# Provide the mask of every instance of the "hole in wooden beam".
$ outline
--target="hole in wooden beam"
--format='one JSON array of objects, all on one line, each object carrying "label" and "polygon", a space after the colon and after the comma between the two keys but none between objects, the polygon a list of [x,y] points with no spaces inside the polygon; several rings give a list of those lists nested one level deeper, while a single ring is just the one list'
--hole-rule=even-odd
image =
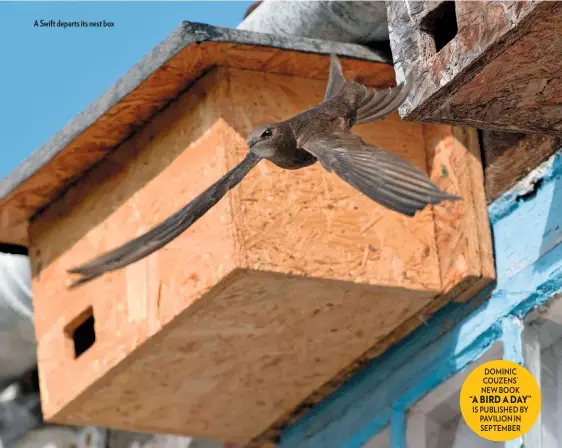
[{"label": "hole in wooden beam", "polygon": [[420,26],[422,30],[431,36],[435,45],[436,54],[451,41],[458,34],[458,28],[456,16],[455,1],[444,1],[439,6],[429,13],[427,15],[421,22]]},{"label": "hole in wooden beam", "polygon": [[95,327],[95,321],[93,313],[93,308],[89,307],[72,321],[71,323],[67,325],[64,331],[67,337],[72,340],[74,348],[74,354],[75,360],[93,346],[96,340]]}]

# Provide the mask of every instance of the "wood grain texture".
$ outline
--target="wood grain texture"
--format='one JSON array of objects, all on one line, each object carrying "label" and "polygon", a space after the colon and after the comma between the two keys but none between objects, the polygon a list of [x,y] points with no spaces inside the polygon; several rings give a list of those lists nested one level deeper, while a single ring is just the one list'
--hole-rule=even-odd
[{"label": "wood grain texture", "polygon": [[[388,211],[365,196],[356,194],[354,189],[323,169],[320,164],[290,173],[265,162],[235,190],[234,195],[242,195],[255,203],[261,203],[259,208],[249,206],[237,214],[245,231],[240,235],[240,242],[246,249],[248,267],[259,270],[277,270],[276,266],[293,266],[287,273],[326,278],[339,271],[347,280],[363,282],[376,275],[375,283],[379,285],[395,285],[398,280],[407,288],[432,289],[440,283],[433,264],[437,259],[433,246],[434,234],[433,229],[428,233],[432,220],[431,208],[427,208],[413,220]],[[272,117],[265,121],[277,121],[292,115],[297,110],[307,108],[322,100],[322,96],[304,95],[305,91],[318,92],[319,83],[303,80],[288,82],[287,78],[266,74],[252,74],[252,82],[243,81],[249,75],[243,71],[230,71],[232,104],[253,103],[254,107],[231,113],[227,120],[239,134],[246,135],[267,116]],[[425,170],[425,155],[422,128],[417,124],[400,121],[396,114],[384,120],[355,128],[368,142],[405,157],[420,169]],[[312,245],[322,258],[308,258],[303,263],[302,254]],[[367,235],[372,235],[367,245],[350,246],[343,241],[363,241]],[[235,160],[241,159],[247,151],[246,146],[240,146]],[[286,197],[285,209],[279,210],[278,197]],[[272,219],[265,223],[260,218],[264,213]],[[285,96],[286,102],[277,101]],[[263,182],[264,175],[269,181]],[[297,224],[299,217],[304,219]]]},{"label": "wood grain texture", "polygon": [[387,2],[391,43],[398,81],[403,80],[404,73],[413,72],[415,91],[400,109],[400,116],[413,121],[436,122],[507,131],[556,135],[562,136],[562,3],[545,1],[455,2],[458,34],[437,53],[433,37],[424,26],[424,19],[445,2],[401,0]]},{"label": "wood grain texture", "polygon": [[486,205],[485,193],[483,188],[484,178],[477,133],[475,129],[452,127],[448,125],[426,124],[424,129],[427,146],[428,161],[431,171],[431,179],[444,190],[452,189],[461,192],[463,201],[445,203],[434,208],[437,244],[441,267],[441,277],[444,294],[449,295],[459,301],[468,300],[473,295],[466,293],[477,282],[479,290],[495,278],[492,242]]},{"label": "wood grain texture", "polygon": [[383,87],[395,84],[393,67],[382,63],[384,59],[363,46],[301,38],[279,37],[266,34],[212,27],[207,25],[184,22],[181,27],[158,46],[112,86],[95,102],[73,120],[5,179],[0,182],[0,242],[28,245],[28,222],[38,212],[67,189],[84,173],[99,162],[111,151],[141,128],[154,115],[201,76],[214,67],[222,66],[327,80],[329,66],[329,53],[334,52],[342,56],[343,67],[351,74],[361,73],[363,82],[368,85]]},{"label": "wood grain texture", "polygon": [[482,149],[485,160],[485,181],[487,202],[490,203],[499,197],[520,180],[562,147],[562,138],[540,135],[531,135],[519,133],[509,133],[498,131],[484,131],[482,133]]},{"label": "wood grain texture", "polygon": [[[274,441],[276,431],[305,408],[309,396],[319,401],[371,359],[423,322],[419,317],[443,306],[442,249],[432,207],[409,219],[377,205],[317,165],[298,171],[284,171],[264,160],[240,185],[189,230],[160,251],[122,270],[110,273],[70,292],[65,269],[134,237],[165,218],[238,162],[246,152],[245,136],[251,128],[264,122],[283,119],[320,101],[325,87],[323,80],[220,67],[209,72],[181,96],[35,217],[30,227],[36,333],[43,408],[47,421],[103,426],[134,431],[167,432],[260,446]],[[428,170],[428,139],[422,125],[401,121],[395,116],[357,128],[366,141],[406,157],[421,169]],[[90,305],[94,310],[96,343],[80,357],[74,360],[72,343],[64,329]],[[484,189],[475,177],[474,184],[455,182],[442,185],[448,192],[465,194],[467,188]],[[472,213],[477,194],[461,213]],[[474,260],[459,250],[464,265]],[[450,177],[455,179],[457,166],[452,162]],[[474,238],[477,233],[463,234],[463,238]],[[455,217],[447,223],[456,229]]]}]

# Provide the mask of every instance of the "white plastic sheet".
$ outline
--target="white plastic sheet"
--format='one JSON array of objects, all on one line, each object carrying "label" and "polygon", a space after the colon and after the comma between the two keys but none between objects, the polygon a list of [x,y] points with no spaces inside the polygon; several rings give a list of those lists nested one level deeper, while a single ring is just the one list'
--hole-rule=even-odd
[{"label": "white plastic sheet", "polygon": [[343,42],[360,43],[388,41],[389,37],[385,1],[290,1],[266,0],[257,7],[237,28],[243,30],[270,33],[268,34],[301,36]]},{"label": "white plastic sheet", "polygon": [[18,255],[0,253],[0,386],[19,376],[36,365],[36,347],[33,323],[33,317],[31,289],[31,276],[28,256]]}]

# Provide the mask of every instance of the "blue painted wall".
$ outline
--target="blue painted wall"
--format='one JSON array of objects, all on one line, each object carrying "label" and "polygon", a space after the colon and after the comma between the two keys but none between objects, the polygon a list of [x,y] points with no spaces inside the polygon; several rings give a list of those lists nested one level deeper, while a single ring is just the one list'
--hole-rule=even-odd
[{"label": "blue painted wall", "polygon": [[[475,309],[475,301],[462,304],[451,303],[430,319],[428,323],[371,363],[331,396],[282,433],[280,444],[282,448],[354,448],[359,447],[391,423],[391,448],[403,448],[405,428],[404,414],[407,409],[435,387],[482,356],[493,343],[501,340],[504,344],[504,357],[522,363],[520,319],[535,307],[545,303],[557,292],[562,290],[562,167],[562,154],[558,153],[488,208],[492,227],[497,271],[497,282],[481,294],[491,294],[491,298]],[[442,329],[453,327],[444,334]]]}]

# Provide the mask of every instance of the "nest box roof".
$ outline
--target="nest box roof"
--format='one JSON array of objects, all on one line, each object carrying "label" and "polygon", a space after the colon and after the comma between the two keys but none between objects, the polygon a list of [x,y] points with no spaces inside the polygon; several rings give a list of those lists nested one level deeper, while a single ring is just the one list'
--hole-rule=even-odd
[{"label": "nest box roof", "polygon": [[364,46],[296,37],[286,37],[217,27],[184,21],[181,26],[155,48],[106,91],[101,97],[79,114],[5,178],[0,181],[0,242],[27,245],[27,221],[58,196],[81,175],[132,134],[212,67],[225,66],[326,80],[328,73],[329,53],[337,53],[341,58],[345,68],[346,59],[364,60],[366,64],[390,62],[385,57]]}]

